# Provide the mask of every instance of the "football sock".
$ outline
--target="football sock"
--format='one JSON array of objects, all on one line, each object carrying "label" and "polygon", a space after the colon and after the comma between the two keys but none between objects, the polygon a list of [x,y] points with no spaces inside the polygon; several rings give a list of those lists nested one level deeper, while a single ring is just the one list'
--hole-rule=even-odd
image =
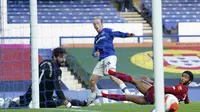
[{"label": "football sock", "polygon": [[120,84],[119,86],[124,93],[127,94],[131,94],[127,87],[124,83]]},{"label": "football sock", "polygon": [[128,75],[124,73],[118,72],[112,71],[114,70],[110,70],[108,71],[109,75],[110,75],[114,76],[120,79],[125,82],[132,82],[133,81],[131,76]]},{"label": "football sock", "polygon": [[102,97],[108,98],[111,99],[118,101],[126,101],[126,96],[125,95],[113,94],[107,94],[102,92]]}]

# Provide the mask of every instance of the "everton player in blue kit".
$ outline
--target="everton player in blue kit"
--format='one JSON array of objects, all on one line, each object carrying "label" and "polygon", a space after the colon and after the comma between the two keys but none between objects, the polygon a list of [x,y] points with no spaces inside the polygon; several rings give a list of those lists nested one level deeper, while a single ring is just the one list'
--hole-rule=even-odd
[{"label": "everton player in blue kit", "polygon": [[[96,99],[93,97],[95,91],[98,91],[96,84],[100,78],[107,74],[108,76],[108,72],[109,70],[114,71],[116,71],[116,68],[117,58],[115,54],[115,51],[113,43],[114,37],[119,37],[124,38],[128,37],[132,37],[135,35],[132,33],[125,33],[118,31],[112,31],[112,29],[108,28],[103,28],[103,22],[101,18],[100,17],[96,17],[95,19],[94,17],[93,25],[95,29],[98,33],[94,40],[94,47],[93,54],[92,52],[93,57],[98,58],[98,62],[95,67],[93,71],[93,73],[89,81],[91,90],[92,93],[88,99],[88,105],[94,101]],[[125,94],[130,94],[130,93],[123,81],[113,76],[110,76],[111,81],[112,80],[119,85],[119,86]]]}]

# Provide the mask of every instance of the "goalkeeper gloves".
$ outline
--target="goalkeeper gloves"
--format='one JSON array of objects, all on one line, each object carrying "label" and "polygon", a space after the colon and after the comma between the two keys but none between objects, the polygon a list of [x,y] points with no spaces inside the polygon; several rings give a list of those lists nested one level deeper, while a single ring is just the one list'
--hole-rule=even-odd
[{"label": "goalkeeper gloves", "polygon": [[69,101],[66,106],[67,108],[71,108],[72,106],[72,105]]}]

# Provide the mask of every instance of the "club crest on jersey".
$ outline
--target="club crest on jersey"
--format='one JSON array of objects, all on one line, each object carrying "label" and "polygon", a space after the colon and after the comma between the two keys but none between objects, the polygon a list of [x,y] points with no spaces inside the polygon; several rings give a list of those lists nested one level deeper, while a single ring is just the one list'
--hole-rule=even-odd
[{"label": "club crest on jersey", "polygon": [[[181,73],[185,70],[191,70],[197,74],[200,74],[200,53],[199,51],[187,50],[164,50],[164,54],[163,58],[164,64],[164,68],[165,72],[177,73]],[[152,54],[152,51],[149,51],[145,52],[139,53],[131,57],[131,62],[136,65],[143,68],[148,69],[153,69],[153,60],[154,58]]]},{"label": "club crest on jersey", "polygon": [[112,62],[107,62],[107,65],[110,65],[111,63]]}]

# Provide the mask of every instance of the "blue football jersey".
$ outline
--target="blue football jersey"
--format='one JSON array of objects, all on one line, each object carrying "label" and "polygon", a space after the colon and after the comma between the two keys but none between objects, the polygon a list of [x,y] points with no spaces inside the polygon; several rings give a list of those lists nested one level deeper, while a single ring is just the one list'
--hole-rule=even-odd
[{"label": "blue football jersey", "polygon": [[112,31],[112,29],[108,28],[103,28],[101,32],[100,31],[96,37],[95,36],[94,43],[94,47],[92,55],[95,57],[94,54],[98,49],[100,53],[99,60],[101,60],[109,56],[114,55],[115,55],[115,51],[114,47],[113,42],[114,37],[119,37],[123,38],[128,37],[128,33],[124,33],[119,31]]}]

